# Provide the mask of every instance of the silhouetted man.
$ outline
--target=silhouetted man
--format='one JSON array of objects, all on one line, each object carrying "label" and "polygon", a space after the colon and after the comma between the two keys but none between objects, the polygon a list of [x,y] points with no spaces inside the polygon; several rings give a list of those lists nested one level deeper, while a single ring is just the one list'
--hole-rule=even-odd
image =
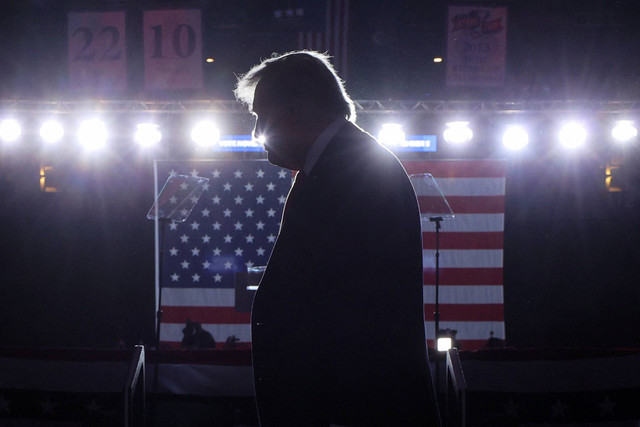
[{"label": "silhouetted man", "polygon": [[252,312],[252,342],[255,389],[261,426],[326,426],[330,424],[353,426],[388,426],[439,425],[425,341],[422,284],[422,251],[420,217],[415,194],[405,171],[395,156],[355,124],[355,108],[327,57],[316,52],[295,52],[266,60],[241,77],[235,95],[249,105],[257,119],[254,135],[263,138],[270,163],[299,172],[287,199],[280,232],[254,300]]}]

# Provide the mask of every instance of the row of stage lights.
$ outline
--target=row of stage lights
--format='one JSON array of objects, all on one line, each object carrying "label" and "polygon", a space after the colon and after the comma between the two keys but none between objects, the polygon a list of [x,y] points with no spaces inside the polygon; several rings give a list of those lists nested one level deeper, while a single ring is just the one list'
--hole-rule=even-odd
[{"label": "row of stage lights", "polygon": [[[88,149],[94,150],[104,147],[107,143],[109,135],[105,122],[98,119],[89,119],[80,123],[76,135],[81,145]],[[564,148],[578,148],[585,144],[588,138],[587,128],[579,122],[568,122],[561,127],[557,135],[557,140]],[[220,132],[217,126],[211,121],[202,121],[193,126],[190,136],[192,141],[200,147],[210,147],[220,142]],[[473,130],[465,120],[446,123],[442,136],[446,143],[458,145],[462,145],[470,142],[474,136]],[[158,124],[154,123],[141,123],[136,125],[132,139],[142,147],[152,147],[160,143],[162,139],[162,133]],[[506,149],[517,151],[525,148],[529,143],[530,137],[526,127],[518,125],[510,125],[505,128],[502,137],[502,143]],[[387,123],[382,125],[378,138],[381,143],[391,147],[402,145],[408,139],[400,123]],[[49,120],[42,123],[39,129],[39,136],[45,143],[55,143],[61,141],[65,135],[65,128],[59,121]],[[632,141],[637,137],[638,131],[633,121],[629,120],[618,120],[612,128],[611,136],[614,140],[622,143]],[[7,142],[16,142],[22,135],[22,127],[16,119],[2,119],[0,123],[0,140]]]},{"label": "row of stage lights", "polygon": [[[109,139],[109,133],[105,122],[98,119],[90,119],[80,122],[76,134],[78,142],[86,149],[95,150],[105,147]],[[143,147],[153,147],[160,143],[163,137],[159,124],[149,122],[137,124],[132,136],[134,141]],[[220,141],[220,131],[214,123],[209,121],[203,121],[196,124],[191,131],[191,140],[201,146],[210,146]],[[53,144],[59,142],[64,138],[66,133],[63,124],[55,120],[46,120],[39,127],[39,137],[46,143]],[[0,140],[6,143],[16,142],[23,136],[22,127],[16,119],[5,119],[0,121]]]},{"label": "row of stage lights", "polygon": [[[567,122],[558,130],[557,140],[564,147],[570,149],[579,148],[585,144],[589,135],[586,127],[580,122]],[[530,139],[529,133],[525,125],[506,125],[502,134],[501,142],[506,149],[514,151],[522,150],[528,146]],[[446,122],[442,137],[446,143],[461,145],[471,142],[474,136],[474,132],[467,121]],[[611,136],[615,142],[626,143],[635,139],[639,133],[633,120],[618,120],[611,129]],[[402,142],[407,138],[400,124],[392,123],[382,124],[378,139],[383,143],[392,146]]]}]

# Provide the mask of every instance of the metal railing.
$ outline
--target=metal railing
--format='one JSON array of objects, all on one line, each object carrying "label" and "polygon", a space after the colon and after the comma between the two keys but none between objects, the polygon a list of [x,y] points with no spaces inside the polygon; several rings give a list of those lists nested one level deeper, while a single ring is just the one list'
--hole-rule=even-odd
[{"label": "metal railing", "polygon": [[136,344],[133,357],[131,361],[128,377],[125,387],[124,394],[124,427],[143,426],[146,424],[146,400],[145,377],[145,353],[144,346]]},{"label": "metal railing", "polygon": [[467,388],[457,348],[452,348],[447,351],[446,358],[446,380],[444,425],[447,427],[466,427],[466,392]]}]

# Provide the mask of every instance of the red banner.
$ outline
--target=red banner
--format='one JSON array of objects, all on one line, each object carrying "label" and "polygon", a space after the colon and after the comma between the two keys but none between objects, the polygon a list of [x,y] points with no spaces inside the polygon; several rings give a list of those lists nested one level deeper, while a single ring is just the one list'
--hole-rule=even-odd
[{"label": "red banner", "polygon": [[449,12],[447,33],[448,37],[447,60],[447,85],[454,86],[503,86],[505,77],[507,17],[507,7],[499,7],[493,8],[473,6],[449,6]]},{"label": "red banner", "polygon": [[203,84],[202,55],[201,11],[193,9],[191,10],[173,10],[145,11],[143,21],[144,40],[145,88],[149,90],[184,89],[194,89],[201,88]]},{"label": "red banner", "polygon": [[127,89],[125,23],[125,12],[111,12],[68,13],[68,48],[69,80],[70,88],[76,90],[87,90],[92,92],[123,91]]}]

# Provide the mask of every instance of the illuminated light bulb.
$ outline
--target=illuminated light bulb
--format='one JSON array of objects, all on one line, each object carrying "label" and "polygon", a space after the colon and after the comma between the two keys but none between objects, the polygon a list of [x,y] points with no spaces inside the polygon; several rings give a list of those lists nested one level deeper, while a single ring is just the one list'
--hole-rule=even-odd
[{"label": "illuminated light bulb", "polygon": [[509,126],[505,131],[503,135],[502,141],[504,146],[509,149],[514,151],[522,149],[528,145],[529,141],[529,134],[524,128],[520,126],[515,125],[513,126]]},{"label": "illuminated light bulb", "polygon": [[634,126],[634,122],[630,120],[623,120],[615,122],[617,123],[613,128],[611,134],[614,139],[619,142],[627,142],[633,139],[637,136],[638,132],[637,128]]},{"label": "illuminated light bulb", "polygon": [[397,146],[405,142],[406,138],[405,133],[402,128],[402,125],[395,123],[384,123],[380,131],[378,137],[379,142],[385,145],[390,146]]},{"label": "illuminated light bulb", "polygon": [[0,122],[0,139],[6,142],[13,142],[17,140],[20,136],[22,132],[20,125],[17,120],[13,119],[5,119]]},{"label": "illuminated light bulb", "polygon": [[79,127],[77,135],[80,143],[88,150],[96,150],[106,146],[107,136],[108,136],[105,124],[103,121],[96,119],[90,119],[82,122]]},{"label": "illuminated light bulb", "polygon": [[61,140],[64,135],[64,129],[61,123],[57,121],[53,120],[48,120],[41,125],[39,133],[41,138],[48,143],[55,143]]},{"label": "illuminated light bulb", "polygon": [[449,337],[441,337],[437,339],[437,350],[442,352],[447,351],[452,348],[452,339]]},{"label": "illuminated light bulb", "polygon": [[161,141],[162,135],[161,131],[159,129],[159,125],[151,123],[141,123],[136,126],[136,130],[134,134],[134,141],[140,145],[144,147],[149,147],[153,146],[157,144]]},{"label": "illuminated light bulb", "polygon": [[191,139],[198,145],[204,147],[210,146],[214,145],[220,141],[220,132],[218,128],[211,122],[207,121],[203,121],[195,125],[191,133]]},{"label": "illuminated light bulb", "polygon": [[582,125],[578,123],[573,122],[567,124],[562,127],[558,135],[560,143],[566,148],[574,149],[579,147],[583,145],[586,141],[587,137],[587,131]]},{"label": "illuminated light bulb", "polygon": [[473,138],[473,134],[472,129],[468,127],[469,122],[465,121],[446,122],[446,128],[443,133],[443,136],[446,142],[456,144],[462,144],[470,142]]}]

